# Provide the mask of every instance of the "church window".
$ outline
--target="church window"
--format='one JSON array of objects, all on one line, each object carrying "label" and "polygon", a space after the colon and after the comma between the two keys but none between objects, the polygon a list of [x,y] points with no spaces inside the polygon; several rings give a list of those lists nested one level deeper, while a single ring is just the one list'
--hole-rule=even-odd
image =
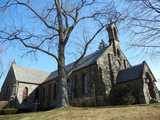
[{"label": "church window", "polygon": [[23,100],[26,100],[28,96],[28,87],[25,87],[23,90]]},{"label": "church window", "polygon": [[127,60],[123,60],[124,64],[124,69],[126,69],[127,68],[126,61]]},{"label": "church window", "polygon": [[45,100],[45,88],[43,86],[42,91],[42,100]]},{"label": "church window", "polygon": [[77,76],[76,74],[73,81],[72,79],[72,83],[73,95],[74,98],[78,97],[77,90]]},{"label": "church window", "polygon": [[120,57],[120,51],[121,50],[117,49],[117,56]]},{"label": "church window", "polygon": [[12,86],[13,90],[13,95],[16,95],[16,84],[15,84]]},{"label": "church window", "polygon": [[39,90],[38,88],[35,92],[35,101],[39,100]]},{"label": "church window", "polygon": [[55,83],[54,86],[53,98],[55,101],[57,94],[57,85]]},{"label": "church window", "polygon": [[82,77],[82,87],[83,95],[88,95],[88,90],[89,92],[88,87],[89,87],[88,84],[89,80],[88,82],[88,76],[84,74]]},{"label": "church window", "polygon": [[10,87],[6,86],[6,96],[10,95],[8,94],[9,92],[9,88]]},{"label": "church window", "polygon": [[48,102],[52,101],[51,100],[51,90],[52,86],[53,85],[49,84],[48,89]]},{"label": "church window", "polygon": [[113,28],[115,39],[118,40],[117,31],[115,27]]}]

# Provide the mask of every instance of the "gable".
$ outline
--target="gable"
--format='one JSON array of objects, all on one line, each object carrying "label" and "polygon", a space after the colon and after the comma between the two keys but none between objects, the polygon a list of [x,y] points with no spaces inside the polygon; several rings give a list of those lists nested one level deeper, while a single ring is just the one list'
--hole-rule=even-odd
[{"label": "gable", "polygon": [[16,80],[20,82],[33,83],[37,84],[41,84],[49,75],[49,73],[42,71],[29,68],[24,68],[26,67],[19,66],[15,64],[12,65],[12,66],[15,76]]},{"label": "gable", "polygon": [[143,73],[143,77],[146,77],[146,73],[150,73],[149,74],[152,79],[152,80],[156,81],[156,79],[151,70],[149,66],[145,61],[144,64],[144,68]]},{"label": "gable", "polygon": [[117,84],[118,83],[126,82],[132,80],[136,80],[142,77],[143,70],[144,68],[144,64],[142,63],[143,64],[136,65],[127,69],[122,70],[118,72],[117,80]]}]

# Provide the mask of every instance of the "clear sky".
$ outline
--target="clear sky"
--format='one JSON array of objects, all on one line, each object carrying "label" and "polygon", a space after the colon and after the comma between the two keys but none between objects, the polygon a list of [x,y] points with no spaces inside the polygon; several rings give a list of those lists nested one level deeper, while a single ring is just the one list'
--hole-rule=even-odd
[{"label": "clear sky", "polygon": [[[57,65],[53,58],[49,57],[46,55],[42,53],[38,53],[35,59],[32,55],[22,57],[26,51],[23,47],[18,46],[15,44],[10,45],[4,47],[5,50],[7,50],[0,55],[0,59],[3,64],[2,69],[0,69],[4,71],[4,75],[2,77],[0,81],[0,85],[1,87],[3,83],[6,75],[10,66],[11,62],[15,59],[16,63],[19,65],[26,66],[24,67],[29,67],[46,71],[51,72],[57,69]],[[119,39],[121,44],[121,48],[122,50],[128,58],[132,65],[138,64],[145,60],[149,65],[154,74],[157,79],[157,81],[160,77],[160,66],[159,57],[153,56],[155,57],[151,57],[142,52],[137,48],[128,49],[129,47],[129,42],[131,39],[129,34],[120,26],[118,26],[119,32]],[[7,25],[16,24],[17,26],[21,25],[25,25],[26,27],[30,27],[36,31],[41,29],[41,27],[39,27],[39,23],[34,21],[30,21],[30,19],[27,15],[27,13],[24,13],[25,9],[20,9],[16,10],[15,8],[11,8],[9,12],[3,13],[1,11],[0,16],[1,21],[0,23],[0,27],[9,26]],[[91,45],[88,51],[88,54],[97,50],[98,48],[98,44],[101,40],[102,38],[107,44],[108,40],[108,36],[106,31],[105,33],[105,31],[99,35],[94,41]],[[88,34],[94,30],[95,28],[92,23],[88,23],[82,30],[82,28],[75,31],[75,35],[72,35],[72,39],[77,39],[77,40],[81,39],[82,32],[85,29]],[[67,45],[67,53],[68,57],[66,57],[66,63],[69,63],[73,61],[76,55],[74,54],[77,52],[72,53],[75,49],[72,48],[72,44]],[[43,3],[45,2],[35,0],[36,5],[38,5],[38,8],[41,8],[41,2]],[[160,90],[160,81],[158,81],[158,86]],[[0,5],[3,1],[4,0],[0,0]]]}]

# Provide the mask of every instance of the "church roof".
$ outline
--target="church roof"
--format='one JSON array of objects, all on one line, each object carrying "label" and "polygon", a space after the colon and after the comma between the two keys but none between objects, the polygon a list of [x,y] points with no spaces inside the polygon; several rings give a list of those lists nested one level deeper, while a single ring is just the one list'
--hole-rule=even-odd
[{"label": "church roof", "polygon": [[[90,65],[96,62],[99,57],[104,51],[105,50],[99,50],[95,51],[95,52],[88,55],[81,59],[79,62],[76,66],[76,68],[74,68],[74,71],[78,70],[85,67]],[[55,71],[51,73],[46,81],[48,81],[52,79],[57,77],[58,75],[58,71]],[[66,66],[65,68],[67,72],[68,71],[72,69],[74,65],[74,63],[74,62],[67,65]]]},{"label": "church roof", "polygon": [[119,83],[126,82],[131,80],[135,80],[141,77],[143,71],[144,65],[144,61],[143,63],[136,65],[124,70],[119,71],[117,78],[117,83]]},{"label": "church roof", "polygon": [[16,80],[21,82],[32,83],[36,84],[40,84],[48,77],[49,73],[39,70],[28,68],[24,67],[14,64],[12,64],[12,66]]}]

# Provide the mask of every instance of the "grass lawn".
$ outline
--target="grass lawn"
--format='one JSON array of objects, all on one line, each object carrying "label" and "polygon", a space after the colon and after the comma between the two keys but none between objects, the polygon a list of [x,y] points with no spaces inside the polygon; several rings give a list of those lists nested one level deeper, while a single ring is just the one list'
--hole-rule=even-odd
[{"label": "grass lawn", "polygon": [[72,107],[65,109],[56,109],[48,111],[42,112],[28,113],[24,113],[12,115],[0,115],[0,120],[160,120],[160,105],[158,104],[154,104],[156,105],[145,105],[127,106],[109,107],[103,107],[87,108],[79,107],[81,108],[76,107]]}]

